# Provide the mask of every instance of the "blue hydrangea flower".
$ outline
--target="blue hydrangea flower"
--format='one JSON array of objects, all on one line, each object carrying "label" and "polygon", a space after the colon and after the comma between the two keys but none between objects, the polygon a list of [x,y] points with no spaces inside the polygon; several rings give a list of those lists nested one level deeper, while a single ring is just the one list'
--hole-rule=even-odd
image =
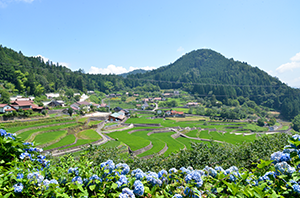
[{"label": "blue hydrangea flower", "polygon": [[35,183],[40,184],[42,184],[40,183],[44,180],[44,176],[43,176],[38,172],[32,172],[34,173],[30,173],[27,175],[27,179],[31,181],[35,181]]},{"label": "blue hydrangea flower", "polygon": [[168,172],[167,171],[163,169],[164,170],[159,171],[158,176],[160,178],[164,177],[162,176],[167,176],[168,174]]},{"label": "blue hydrangea flower", "polygon": [[133,170],[132,172],[132,176],[135,176],[137,180],[142,180],[146,175],[142,170],[138,168],[138,169]]},{"label": "blue hydrangea flower", "polygon": [[177,171],[177,169],[175,168],[171,168],[169,171],[170,174],[178,172]]},{"label": "blue hydrangea flower", "polygon": [[201,177],[201,173],[198,171],[192,171],[192,172],[187,175],[186,174],[185,180],[187,183],[191,182],[193,179],[196,183],[196,186],[199,187],[201,187],[203,185],[203,181]]},{"label": "blue hydrangea flower", "polygon": [[50,184],[58,184],[58,181],[54,179],[51,179],[50,182]]},{"label": "blue hydrangea flower", "polygon": [[121,175],[119,179],[116,183],[117,183],[119,188],[120,187],[123,185],[127,185],[128,184],[128,180],[126,176],[125,175]]},{"label": "blue hydrangea flower", "polygon": [[19,179],[23,179],[24,175],[23,173],[18,173],[16,178]]},{"label": "blue hydrangea flower", "polygon": [[218,166],[217,167],[216,165],[215,170],[220,173],[221,172],[225,173],[225,171],[222,167]]},{"label": "blue hydrangea flower", "polygon": [[0,135],[2,136],[6,136],[7,132],[3,129],[0,129]]},{"label": "blue hydrangea flower", "polygon": [[78,184],[83,184],[82,178],[79,176],[75,176],[72,180],[73,184],[74,183],[78,182]]},{"label": "blue hydrangea flower", "polygon": [[130,169],[130,167],[125,163],[120,163],[116,165],[116,168],[120,168],[122,171],[121,170],[121,175],[125,175],[129,173]]},{"label": "blue hydrangea flower", "polygon": [[176,194],[171,198],[183,198],[182,195],[178,194]]},{"label": "blue hydrangea flower", "polygon": [[296,140],[300,141],[300,135],[298,134],[296,134],[291,137],[295,140]]},{"label": "blue hydrangea flower", "polygon": [[119,198],[135,198],[135,196],[133,192],[133,191],[128,188],[124,188],[123,187],[122,192],[119,196]]},{"label": "blue hydrangea flower", "polygon": [[93,175],[88,179],[91,180],[98,180],[102,182],[102,179],[100,178],[95,174]]},{"label": "blue hydrangea flower", "polygon": [[22,183],[18,183],[13,186],[14,188],[14,192],[19,193],[21,193],[23,189],[24,188]]},{"label": "blue hydrangea flower", "polygon": [[216,177],[217,173],[217,171],[210,167],[206,166],[204,169],[204,172],[205,170],[208,174],[209,175],[213,177]]},{"label": "blue hydrangea flower", "polygon": [[247,183],[252,185],[253,186],[257,186],[258,185],[258,181],[256,179],[255,181],[255,176],[254,175],[250,175],[246,180]]},{"label": "blue hydrangea flower", "polygon": [[106,169],[108,169],[111,173],[115,168],[115,163],[111,160],[107,160],[107,161],[100,164],[100,167]]},{"label": "blue hydrangea flower", "polygon": [[77,177],[79,173],[78,167],[74,167],[76,168],[69,168],[68,171],[69,174],[75,174]]},{"label": "blue hydrangea flower", "polygon": [[25,153],[21,153],[19,157],[21,158],[19,159],[23,159],[27,157],[31,158],[31,154],[27,153],[29,152],[23,152]]},{"label": "blue hydrangea flower", "polygon": [[134,183],[134,191],[133,189],[134,194],[138,196],[142,196],[144,193],[144,186],[140,180],[136,180]]},{"label": "blue hydrangea flower", "polygon": [[294,191],[298,194],[300,194],[300,186],[298,184],[294,184],[292,187]]},{"label": "blue hydrangea flower", "polygon": [[28,146],[29,145],[34,146],[34,143],[32,142],[25,142],[22,144]]},{"label": "blue hydrangea flower", "polygon": [[285,174],[289,174],[289,175],[296,171],[296,169],[295,168],[290,166],[287,162],[279,162],[281,163],[277,163],[275,166],[275,168],[278,173]]}]

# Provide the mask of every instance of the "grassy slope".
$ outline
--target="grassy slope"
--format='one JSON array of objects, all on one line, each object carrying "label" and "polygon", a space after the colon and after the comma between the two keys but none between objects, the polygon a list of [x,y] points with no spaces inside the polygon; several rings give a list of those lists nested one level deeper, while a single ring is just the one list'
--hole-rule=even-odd
[{"label": "grassy slope", "polygon": [[118,138],[118,140],[125,143],[126,144],[134,151],[147,146],[150,144],[150,141],[144,138],[137,136],[135,136],[133,132],[133,134],[128,134],[129,131],[137,129],[142,129],[144,128],[137,127],[135,128],[129,129],[127,130],[114,132],[107,134],[110,138],[111,137],[115,139]]},{"label": "grassy slope", "polygon": [[44,150],[47,150],[55,148],[66,145],[73,143],[74,143],[75,139],[75,137],[72,133],[71,135],[68,135],[60,140],[59,142],[55,143],[44,148]]},{"label": "grassy slope", "polygon": [[46,133],[39,134],[34,138],[34,142],[35,142],[40,145],[45,144],[49,142],[53,141],[66,134],[68,132],[65,130],[61,131],[57,131]]},{"label": "grassy slope", "polygon": [[29,138],[33,133],[42,131],[55,130],[63,129],[69,127],[79,125],[76,123],[71,123],[73,124],[68,124],[55,126],[38,129],[35,129],[27,131],[24,132],[18,135],[21,139],[25,140]]},{"label": "grassy slope", "polygon": [[74,122],[74,120],[67,120],[69,121],[57,122],[42,123],[31,125],[23,126],[11,127],[6,129],[11,133],[14,133],[20,130],[28,128],[35,127],[50,125],[62,123],[65,123]]}]

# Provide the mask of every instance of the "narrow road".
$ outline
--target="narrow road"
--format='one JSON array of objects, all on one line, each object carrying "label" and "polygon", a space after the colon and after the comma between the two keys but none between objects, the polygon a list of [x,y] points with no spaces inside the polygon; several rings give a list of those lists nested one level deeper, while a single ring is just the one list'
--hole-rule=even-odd
[{"label": "narrow road", "polygon": [[158,109],[158,105],[159,104],[155,103],[156,107],[151,111],[156,111],[154,110]]},{"label": "narrow road", "polygon": [[[62,150],[61,151],[55,150],[52,154],[52,156],[58,156],[63,155],[67,153],[71,153],[76,152],[82,150],[84,146],[87,146],[85,145],[81,145],[80,147],[72,148],[74,149],[64,150],[66,151]],[[96,131],[102,138],[102,140],[91,145],[100,145],[105,143],[109,141],[109,140],[106,136],[101,133],[101,129],[103,128],[104,124],[104,122],[103,122],[99,124],[96,130]]]}]

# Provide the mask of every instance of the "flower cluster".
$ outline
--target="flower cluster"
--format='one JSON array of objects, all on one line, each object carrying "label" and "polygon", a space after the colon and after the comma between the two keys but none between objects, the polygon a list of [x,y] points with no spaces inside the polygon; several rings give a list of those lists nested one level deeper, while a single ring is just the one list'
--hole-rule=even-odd
[{"label": "flower cluster", "polygon": [[0,129],[0,136],[4,136],[3,137],[8,139],[9,138],[13,139],[14,141],[15,139],[16,134],[8,133],[7,134],[6,130],[2,129]]},{"label": "flower cluster", "polygon": [[[272,187],[281,185],[279,182],[285,183],[282,189],[287,189],[286,195],[300,195],[300,180],[299,167],[295,167],[293,163],[295,159],[299,160],[300,146],[300,136],[296,135],[292,137],[291,145],[286,146],[283,151],[274,152],[271,156],[271,160],[267,166],[272,167],[260,173],[252,173],[248,171],[241,172],[235,165],[225,169],[219,166],[211,167],[207,166],[202,169],[197,169],[182,167],[180,169],[172,168],[168,170],[163,169],[158,172],[149,171],[145,172],[138,168],[131,171],[129,166],[125,163],[115,164],[112,160],[108,160],[100,164],[90,166],[91,162],[82,162],[82,164],[76,164],[70,161],[68,166],[55,166],[50,164],[46,157],[40,154],[40,149],[34,148],[32,143],[24,143],[23,153],[17,155],[16,160],[23,165],[25,161],[31,166],[15,169],[8,174],[11,181],[9,188],[16,196],[22,197],[26,196],[24,191],[30,188],[26,193],[34,192],[35,196],[43,197],[45,196],[54,197],[64,195],[71,195],[76,197],[95,196],[103,196],[108,197],[111,195],[122,198],[133,197],[144,197],[151,193],[155,193],[150,196],[179,198],[184,197],[215,197],[227,196],[240,189],[233,189],[233,186],[243,185],[247,185],[248,191],[251,187],[259,189],[260,185],[264,187],[258,192],[267,193]],[[4,130],[0,130],[2,138],[10,138],[11,135]],[[0,182],[0,197],[2,188]],[[7,178],[3,174],[0,178]],[[218,181],[221,177],[222,182]],[[267,194],[261,197],[267,197]]]}]

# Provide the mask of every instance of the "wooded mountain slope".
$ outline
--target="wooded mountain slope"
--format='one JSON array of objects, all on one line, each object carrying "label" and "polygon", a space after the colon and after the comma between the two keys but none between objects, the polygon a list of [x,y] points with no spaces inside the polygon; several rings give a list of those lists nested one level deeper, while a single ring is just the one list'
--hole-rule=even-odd
[{"label": "wooded mountain slope", "polygon": [[200,49],[184,55],[172,64],[157,69],[143,74],[139,74],[128,76],[127,78],[132,79],[137,78],[141,81],[146,80],[153,80],[152,83],[160,86],[160,88],[167,89],[171,88],[176,89],[181,88],[201,96],[205,96],[213,94],[216,95],[219,100],[241,96],[248,97],[259,105],[261,104],[273,108],[281,110],[283,115],[289,118],[293,117],[299,113],[299,107],[300,103],[299,98],[300,94],[300,90],[291,88],[276,78],[269,75],[265,72],[256,67],[252,67],[246,63],[225,58],[223,55],[212,50],[206,49]]},{"label": "wooded mountain slope", "polygon": [[48,92],[57,91],[61,89],[76,89],[80,91],[92,90],[96,90],[108,93],[127,89],[128,90],[139,86],[143,86],[145,83],[157,85],[163,89],[171,88],[176,89],[181,89],[196,94],[201,97],[214,94],[220,101],[241,96],[248,97],[259,105],[263,105],[280,110],[283,116],[290,119],[300,113],[300,90],[291,88],[274,77],[272,77],[265,72],[256,67],[253,67],[245,63],[226,58],[221,54],[209,49],[202,49],[193,51],[183,56],[172,64],[141,74],[142,73],[129,75],[125,78],[117,75],[85,74],[83,70],[73,71],[67,68],[49,61],[45,63],[40,57],[27,57],[13,50],[0,45],[0,80],[9,87],[19,93],[26,93],[29,95],[39,95]]}]

